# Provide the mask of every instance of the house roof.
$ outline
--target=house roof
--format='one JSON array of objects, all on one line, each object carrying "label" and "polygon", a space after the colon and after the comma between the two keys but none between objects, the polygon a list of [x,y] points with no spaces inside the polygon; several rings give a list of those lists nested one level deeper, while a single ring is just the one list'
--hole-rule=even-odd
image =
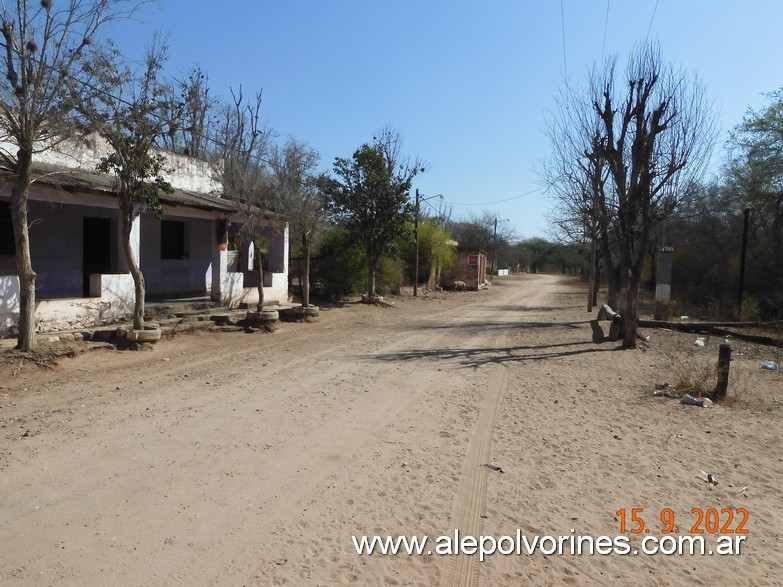
[{"label": "house roof", "polygon": [[[86,192],[114,197],[115,179],[113,175],[74,169],[64,166],[37,162],[33,163],[33,173],[36,183],[63,190],[71,193]],[[171,206],[184,206],[211,211],[228,212],[237,212],[236,206],[230,201],[214,195],[175,189],[172,194],[160,193],[160,201]],[[7,177],[11,171],[6,164],[1,164],[0,169],[0,174]]]},{"label": "house roof", "polygon": [[[33,175],[36,183],[71,193],[88,193],[111,197],[115,197],[114,186],[114,175],[105,173],[93,172],[49,163],[33,162]],[[160,193],[160,201],[169,206],[185,206],[214,212],[237,213],[237,207],[232,201],[212,194],[208,194],[175,188],[171,194]],[[11,170],[4,161],[0,166],[0,175],[10,179]],[[263,215],[269,219],[280,216],[274,212],[270,211]]]}]

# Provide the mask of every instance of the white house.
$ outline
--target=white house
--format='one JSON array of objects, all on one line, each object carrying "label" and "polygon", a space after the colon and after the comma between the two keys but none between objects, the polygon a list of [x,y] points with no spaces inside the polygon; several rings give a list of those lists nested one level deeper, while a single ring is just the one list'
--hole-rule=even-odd
[{"label": "white house", "polygon": [[[94,137],[77,142],[70,142],[41,154],[34,162],[34,181],[29,196],[30,240],[33,267],[36,272],[37,331],[83,328],[119,319],[132,313],[135,289],[124,258],[121,236],[121,218],[114,190],[114,176],[96,172],[96,165],[109,146]],[[161,196],[167,212],[164,221],[144,213],[134,223],[131,242],[145,278],[147,298],[206,295],[226,306],[235,307],[242,302],[257,303],[257,271],[253,270],[253,245],[235,237],[242,222],[231,202],[221,197],[221,185],[214,180],[208,163],[163,151],[166,158],[166,178],[176,191]],[[12,181],[8,169],[0,168],[0,337],[12,334],[19,317],[19,282],[16,274],[15,247],[9,206]],[[273,217],[266,224],[271,248],[264,262],[264,300],[286,301],[288,293],[288,224]],[[0,144],[0,149],[13,152],[13,146]]]}]

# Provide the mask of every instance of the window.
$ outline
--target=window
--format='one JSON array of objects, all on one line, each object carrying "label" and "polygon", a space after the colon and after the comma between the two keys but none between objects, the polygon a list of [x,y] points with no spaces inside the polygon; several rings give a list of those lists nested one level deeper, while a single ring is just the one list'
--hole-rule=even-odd
[{"label": "window", "polygon": [[478,264],[478,255],[469,255],[468,258],[468,265],[473,266],[477,266]]},{"label": "window", "polygon": [[15,244],[11,214],[10,202],[0,202],[0,255],[15,256]]},{"label": "window", "polygon": [[166,260],[177,260],[190,258],[186,240],[186,236],[185,223],[180,221],[166,220],[161,221],[161,259]]}]

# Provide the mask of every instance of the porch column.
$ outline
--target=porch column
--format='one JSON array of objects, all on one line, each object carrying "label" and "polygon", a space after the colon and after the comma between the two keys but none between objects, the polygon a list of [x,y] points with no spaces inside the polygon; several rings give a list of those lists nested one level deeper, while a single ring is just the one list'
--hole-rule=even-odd
[{"label": "porch column", "polygon": [[221,302],[223,297],[225,285],[227,284],[228,270],[228,254],[227,250],[221,250],[218,246],[214,246],[212,254],[212,275],[211,300]]}]

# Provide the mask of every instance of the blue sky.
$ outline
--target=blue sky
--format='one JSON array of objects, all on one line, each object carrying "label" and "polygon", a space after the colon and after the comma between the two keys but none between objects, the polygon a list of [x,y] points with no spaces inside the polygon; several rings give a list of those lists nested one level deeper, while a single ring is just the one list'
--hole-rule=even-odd
[{"label": "blue sky", "polygon": [[456,218],[487,211],[508,222],[520,238],[547,235],[546,212],[552,204],[543,193],[537,171],[550,149],[544,122],[567,78],[571,84],[582,82],[589,67],[604,56],[619,55],[621,64],[635,44],[648,38],[660,43],[664,59],[700,77],[715,108],[723,134],[715,158],[719,162],[725,133],[740,121],[748,107],[758,108],[767,102],[763,94],[783,86],[780,27],[783,22],[783,3],[778,0],[515,0],[382,0],[171,0],[145,5],[138,23],[118,25],[110,33],[129,56],[140,56],[154,30],[169,34],[170,51],[169,74],[176,77],[190,65],[200,64],[209,74],[213,94],[225,97],[241,84],[247,94],[262,90],[265,122],[283,139],[291,135],[310,144],[322,154],[322,168],[330,170],[335,156],[348,157],[382,127],[390,124],[402,133],[405,151],[429,162],[431,168],[414,183],[425,196],[443,193]]}]

